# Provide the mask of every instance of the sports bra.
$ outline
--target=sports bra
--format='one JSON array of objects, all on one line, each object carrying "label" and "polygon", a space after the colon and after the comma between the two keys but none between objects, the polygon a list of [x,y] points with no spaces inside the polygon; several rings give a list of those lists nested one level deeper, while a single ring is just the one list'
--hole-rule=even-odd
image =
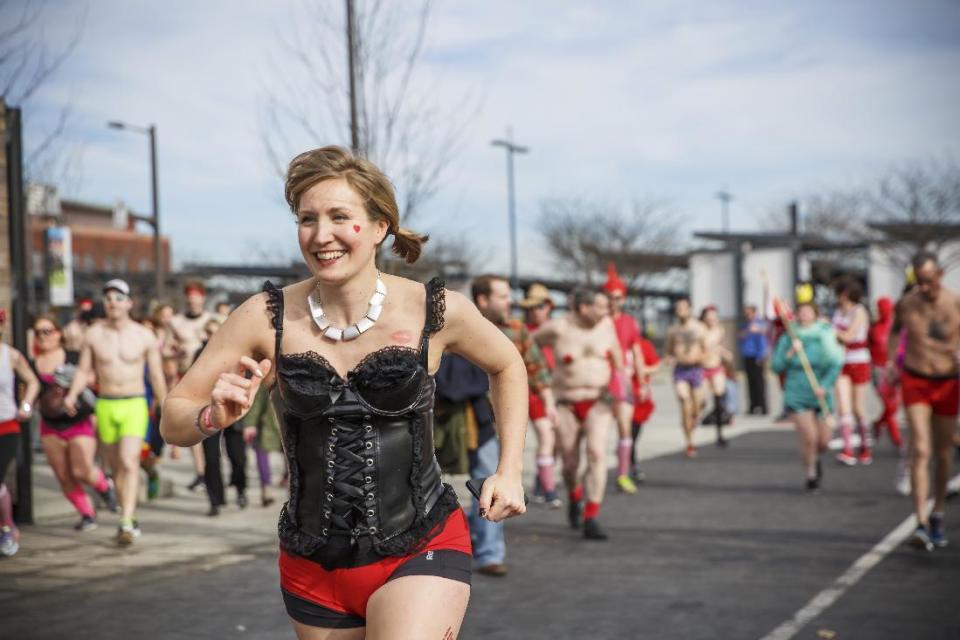
[{"label": "sports bra", "polygon": [[392,345],[371,352],[343,378],[325,357],[312,351],[290,354],[282,353],[283,291],[267,281],[264,288],[275,334],[276,381],[270,395],[280,424],[290,476],[290,498],[281,511],[278,528],[281,544],[286,551],[316,561],[328,570],[369,564],[387,556],[404,556],[421,550],[438,531],[448,515],[460,506],[454,490],[441,481],[441,472],[434,453],[433,434],[435,381],[428,371],[428,338],[442,328],[445,303],[443,282],[436,277],[426,285],[426,317],[418,349]]}]

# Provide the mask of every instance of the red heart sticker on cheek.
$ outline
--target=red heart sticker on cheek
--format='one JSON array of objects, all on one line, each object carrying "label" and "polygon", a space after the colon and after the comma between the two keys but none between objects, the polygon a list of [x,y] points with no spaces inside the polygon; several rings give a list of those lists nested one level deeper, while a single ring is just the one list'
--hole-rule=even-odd
[{"label": "red heart sticker on cheek", "polygon": [[359,233],[361,229],[360,225],[354,225],[353,228],[356,233]]}]

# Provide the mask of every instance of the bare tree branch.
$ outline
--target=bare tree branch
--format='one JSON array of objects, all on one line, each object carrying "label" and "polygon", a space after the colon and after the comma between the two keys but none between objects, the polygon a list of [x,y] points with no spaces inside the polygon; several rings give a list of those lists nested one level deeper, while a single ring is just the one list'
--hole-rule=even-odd
[{"label": "bare tree branch", "polygon": [[[357,62],[358,122],[361,151],[396,181],[403,224],[409,224],[427,200],[435,195],[450,164],[461,147],[468,124],[480,106],[473,109],[459,105],[443,109],[429,99],[430,91],[416,91],[419,65],[425,45],[432,0],[422,0],[416,5],[369,0],[357,0],[355,14],[355,53]],[[280,54],[273,63],[276,70],[265,83],[267,96],[261,123],[267,156],[281,174],[288,158],[309,144],[319,146],[348,140],[350,127],[344,11],[331,11],[331,3],[309,0],[291,15],[292,26],[280,33]]]}]

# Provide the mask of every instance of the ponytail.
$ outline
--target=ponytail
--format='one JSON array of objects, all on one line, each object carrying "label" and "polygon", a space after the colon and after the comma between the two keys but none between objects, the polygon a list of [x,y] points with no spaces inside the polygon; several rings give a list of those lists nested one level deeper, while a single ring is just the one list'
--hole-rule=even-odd
[{"label": "ponytail", "polygon": [[415,262],[420,256],[422,251],[422,247],[429,239],[429,235],[420,235],[408,229],[399,227],[393,232],[394,238],[392,249],[395,254],[404,259],[406,263],[411,264]]}]

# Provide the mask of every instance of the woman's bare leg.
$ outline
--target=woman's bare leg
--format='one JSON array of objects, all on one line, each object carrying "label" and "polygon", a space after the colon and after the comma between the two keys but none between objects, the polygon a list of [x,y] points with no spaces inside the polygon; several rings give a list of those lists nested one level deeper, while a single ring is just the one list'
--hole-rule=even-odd
[{"label": "woman's bare leg", "polygon": [[377,590],[368,601],[366,636],[366,640],[455,640],[458,636],[470,596],[470,584],[438,576],[416,575],[398,578],[389,582]]}]

